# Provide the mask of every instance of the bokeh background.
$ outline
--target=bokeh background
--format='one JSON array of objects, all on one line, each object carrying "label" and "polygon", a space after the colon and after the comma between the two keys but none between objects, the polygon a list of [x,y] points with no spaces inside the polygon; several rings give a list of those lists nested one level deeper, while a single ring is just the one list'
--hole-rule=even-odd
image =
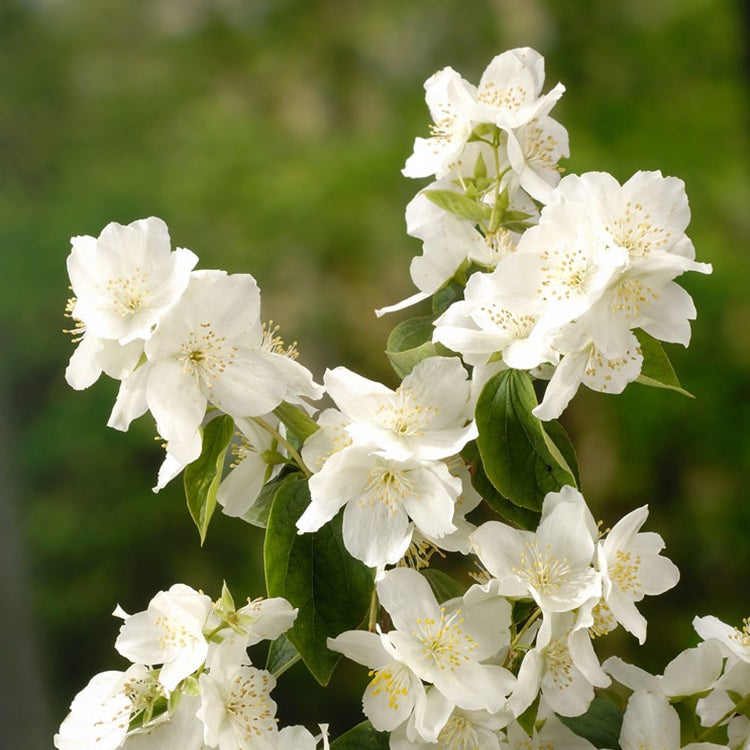
[{"label": "bokeh background", "polygon": [[[620,398],[581,392],[564,418],[578,449],[587,500],[606,526],[644,502],[652,508],[648,528],[662,533],[683,577],[677,590],[643,606],[651,621],[646,647],[626,637],[606,645],[658,672],[676,652],[694,642],[692,616],[711,613],[735,624],[750,613],[747,584],[750,567],[750,356],[748,114],[748,10],[741,0],[378,0],[128,0],[4,0],[0,5],[0,617],[0,747],[46,748],[72,697],[96,671],[124,666],[112,647],[119,623],[109,614],[118,602],[128,611],[141,610],[156,591],[180,580],[218,596],[223,578],[240,598],[263,592],[259,530],[218,516],[202,550],[188,518],[179,480],[158,495],[149,492],[161,457],[147,418],[122,435],[104,427],[117,387],[105,378],[83,394],[68,389],[62,375],[72,349],[63,312],[68,293],[65,263],[72,234],[98,234],[106,223],[158,215],[168,222],[174,243],[197,252],[201,267],[254,273],[263,291],[264,317],[278,321],[316,375],[339,363],[395,385],[383,353],[386,335],[400,317],[375,320],[371,310],[412,293],[407,267],[420,244],[405,234],[403,207],[422,185],[399,174],[414,137],[428,132],[422,82],[434,71],[449,64],[475,83],[492,56],[512,46],[533,45],[546,56],[548,85],[563,81],[568,90],[553,113],[570,131],[569,173],[604,169],[624,181],[637,169],[656,169],[685,179],[693,213],[690,232],[700,260],[714,263],[714,276],[683,277],[700,310],[690,349],[669,348],[679,376],[697,400],[632,384]],[[296,669],[282,677],[278,692],[282,722],[333,720],[337,729],[358,720],[360,693],[342,676],[334,701]]]}]

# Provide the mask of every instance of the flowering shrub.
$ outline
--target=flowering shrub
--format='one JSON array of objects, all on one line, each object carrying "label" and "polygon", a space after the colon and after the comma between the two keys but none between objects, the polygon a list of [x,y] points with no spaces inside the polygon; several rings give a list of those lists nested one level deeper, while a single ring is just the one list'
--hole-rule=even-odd
[{"label": "flowering shrub", "polygon": [[[649,508],[637,508],[603,531],[585,502],[573,445],[557,420],[580,386],[617,394],[633,381],[683,392],[661,342],[688,344],[695,305],[676,279],[689,270],[710,274],[685,233],[690,212],[681,180],[640,171],[622,185],[605,172],[561,177],[560,159],[568,156],[567,132],[549,113],[565,90],[559,83],[544,95],[544,60],[524,47],[496,56],[475,86],[447,67],[425,83],[431,137],[417,139],[403,171],[408,177],[434,177],[406,207],[407,230],[424,244],[410,266],[416,294],[377,312],[382,315],[430,299],[431,313],[399,322],[387,340],[387,355],[402,383],[394,390],[340,366],[326,371],[321,386],[261,314],[259,289],[252,275],[194,269],[199,259],[187,249],[171,250],[168,228],[157,218],[106,226],[99,237],[73,237],[68,267],[75,297],[68,306],[78,344],[65,375],[71,387],[87,388],[104,372],[121,383],[108,425],[125,431],[133,420],[150,411],[166,453],[154,490],[183,473],[188,506],[203,541],[216,507],[265,531],[266,596],[237,607],[226,585],[217,600],[180,583],[155,595],[143,613],[114,612],[124,620],[114,648],[131,663],[126,670],[100,673],[76,696],[54,742],[59,750],[359,748],[459,750],[566,746],[579,750],[702,747],[750,748],[750,624],[736,629],[709,615],[693,621],[702,643],[677,655],[658,677],[613,656],[600,664],[596,642],[620,626],[643,644],[648,626],[637,604],[674,587],[680,578],[659,534],[644,530]],[[278,726],[272,692],[277,677],[300,658],[321,686],[327,684],[342,655],[370,670],[362,705],[366,721],[333,739],[325,727]],[[478,567],[472,581],[461,581],[429,565],[435,552],[469,556]],[[271,641],[266,665],[252,665],[246,649],[263,640]],[[501,519],[474,525],[470,513],[483,502]]]}]

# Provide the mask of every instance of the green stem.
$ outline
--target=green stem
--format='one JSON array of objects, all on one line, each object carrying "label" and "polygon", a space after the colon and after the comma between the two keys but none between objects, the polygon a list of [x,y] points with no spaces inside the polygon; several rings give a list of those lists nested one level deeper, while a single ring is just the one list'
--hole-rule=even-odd
[{"label": "green stem", "polygon": [[307,478],[311,477],[312,473],[306,465],[297,450],[275,429],[261,417],[252,417],[253,421],[271,434],[280,444],[284,446],[299,468],[304,473]]},{"label": "green stem", "polygon": [[278,668],[271,673],[274,678],[277,678],[285,672],[295,664],[301,659],[301,655],[297,652],[294,656]]},{"label": "green stem", "polygon": [[696,741],[699,742],[703,741],[710,733],[725,723],[737,713],[740,713],[750,707],[750,695],[748,695],[712,725],[708,727],[696,737]]},{"label": "green stem", "polygon": [[542,613],[541,609],[537,608],[534,612],[528,619],[513,640],[510,646],[510,650],[511,654],[515,649],[517,649],[520,642],[530,627]]},{"label": "green stem", "polygon": [[375,628],[377,621],[379,609],[379,602],[376,589],[374,588],[372,592],[369,612],[368,621],[368,631],[375,632]]}]

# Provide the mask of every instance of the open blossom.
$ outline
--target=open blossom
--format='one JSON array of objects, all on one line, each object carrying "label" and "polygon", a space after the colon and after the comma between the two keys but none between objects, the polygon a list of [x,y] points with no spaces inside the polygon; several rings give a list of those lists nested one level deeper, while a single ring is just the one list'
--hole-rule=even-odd
[{"label": "open blossom", "polygon": [[[415,138],[413,154],[407,159],[403,172],[407,177],[443,176],[459,165],[464,150],[475,127],[481,123],[491,124],[508,133],[512,133],[532,123],[542,123],[541,130],[546,128],[547,115],[564,91],[564,87],[558,83],[547,95],[540,95],[544,81],[544,61],[541,55],[531,48],[518,48],[500,54],[492,60],[483,73],[478,88],[467,82],[454,70],[449,67],[437,72],[425,83],[426,99],[433,121],[431,138]],[[527,141],[536,139],[534,145],[525,144],[525,149],[516,141],[518,154],[525,152],[529,155],[544,149],[554,152],[545,133],[540,136],[527,137]],[[567,153],[567,137],[559,148],[560,155]],[[559,124],[554,132],[562,142]],[[520,162],[529,161],[522,157]]]},{"label": "open blossom", "polygon": [[[534,599],[543,612],[566,612],[599,600],[602,590],[601,576],[593,567],[595,547],[595,530],[592,526],[590,512],[577,491],[567,486],[560,493],[548,493],[544,500],[542,520],[535,532],[519,530],[501,522],[489,521],[478,528],[470,537],[477,555],[496,582],[496,591],[503,596]],[[581,502],[567,501],[569,495],[579,497]],[[544,507],[549,505],[553,506],[551,511]]]},{"label": "open blossom", "polygon": [[680,720],[676,709],[670,705],[666,697],[657,693],[645,691],[636,691],[630,696],[624,716],[620,736],[620,747],[624,750],[640,750],[644,748],[659,748],[659,750],[718,750],[726,750],[726,746],[708,742],[696,742],[682,745],[680,735]]},{"label": "open blossom", "polygon": [[710,690],[715,684],[722,672],[724,664],[723,655],[718,644],[713,641],[706,641],[693,648],[685,650],[667,664],[662,675],[653,675],[634,665],[627,663],[615,656],[609,657],[602,665],[603,669],[618,682],[634,691],[645,690],[663,695],[670,699],[698,694]]},{"label": "open blossom", "polygon": [[256,741],[277,732],[276,715],[276,704],[270,697],[270,692],[275,685],[275,678],[268,672],[249,665],[234,666],[233,670],[213,665],[208,673],[199,676],[202,703],[196,714],[205,725],[204,739],[207,745],[218,750],[253,750]]},{"label": "open blossom", "polygon": [[[406,568],[397,568],[387,572],[376,588],[382,605],[390,615],[395,629],[379,635],[357,631],[348,631],[328,641],[329,647],[375,670],[375,676],[368,686],[363,701],[365,713],[376,728],[392,731],[410,720],[411,741],[422,740],[436,742],[454,707],[470,710],[484,710],[494,713],[503,708],[516,679],[504,668],[484,662],[497,654],[509,644],[510,606],[503,598],[487,595],[475,586],[464,597],[438,604],[425,578],[416,571]],[[434,687],[425,690],[423,682]]]},{"label": "open blossom", "polygon": [[297,522],[299,533],[313,532],[329,521],[344,506],[343,537],[346,548],[354,557],[379,570],[400,560],[410,545],[415,526],[431,539],[438,539],[457,530],[453,520],[456,501],[462,491],[462,481],[451,474],[444,462],[409,459],[403,462],[377,456],[377,446],[351,445],[331,455],[320,470],[310,478],[309,485],[312,501]]},{"label": "open blossom", "polygon": [[66,262],[76,300],[72,313],[73,317],[83,322],[87,331],[98,337],[115,340],[124,345],[136,339],[148,339],[160,318],[180,297],[188,285],[190,274],[198,259],[191,251],[184,249],[171,250],[169,233],[165,223],[160,219],[153,217],[136,221],[126,226],[113,222],[105,227],[98,238],[80,236],[72,238],[72,250]]},{"label": "open blossom", "polygon": [[186,288],[198,257],[190,251],[182,248],[172,251],[167,227],[161,219],[152,217],[136,221],[126,226],[113,222],[104,227],[99,237],[77,236],[71,239],[72,248],[67,265],[74,297],[70,302],[67,315],[75,321],[75,326],[70,332],[78,345],[65,372],[66,380],[72,388],[83,389],[93,384],[103,372],[116,379],[123,379],[135,368],[143,352],[144,341],[149,338],[162,316],[179,298]]},{"label": "open blossom", "polygon": [[252,276],[244,274],[229,275],[220,271],[199,271],[193,273],[190,284],[180,300],[161,321],[159,327],[145,345],[146,362],[123,381],[109,423],[111,427],[126,430],[133,419],[150,410],[156,421],[157,429],[177,463],[186,464],[198,457],[201,445],[200,428],[209,402],[233,417],[249,417],[267,414],[285,400],[298,401],[303,397],[317,399],[323,392],[314,382],[308,370],[270,344],[260,319],[260,292]]},{"label": "open blossom", "polygon": [[455,357],[430,357],[418,363],[394,391],[381,384],[362,377],[342,367],[327,371],[324,377],[325,388],[349,422],[345,428],[355,444],[372,446],[380,456],[400,461],[411,459],[430,460],[446,458],[459,452],[476,434],[471,405],[471,386],[467,373],[459,359]]},{"label": "open blossom", "polygon": [[[271,466],[265,459],[263,454],[267,451],[274,451],[279,454],[283,448],[278,445],[273,435],[252,420],[235,418],[236,431],[235,442],[232,447],[233,459],[230,473],[221,481],[216,498],[227,516],[242,517],[255,503],[264,485],[278,474],[282,465]],[[271,414],[263,417],[275,430],[280,427],[277,418]]]},{"label": "open blossom", "polygon": [[162,664],[159,680],[166,690],[172,691],[182,679],[189,676],[203,664],[208,654],[209,645],[203,633],[211,614],[211,598],[183,584],[175,584],[167,591],[161,591],[153,597],[146,610],[129,616],[119,609],[114,613],[125,618],[114,647],[118,652],[134,663],[152,666]]},{"label": "open blossom", "polygon": [[446,67],[431,76],[425,83],[426,101],[434,123],[431,127],[432,136],[426,139],[419,137],[415,139],[413,153],[407,161],[402,173],[408,177],[423,177],[435,174],[438,178],[446,174],[459,159],[476,123],[474,117],[476,89],[451,68]]},{"label": "open blossom", "polygon": [[604,540],[598,543],[597,552],[598,567],[602,573],[604,594],[601,606],[607,608],[614,618],[643,643],[646,637],[646,621],[634,605],[646,595],[658,595],[675,586],[679,579],[679,570],[671,561],[660,554],[664,547],[664,540],[655,532],[639,532],[648,515],[648,507],[644,506],[624,516],[609,532]]},{"label": "open blossom", "polygon": [[437,702],[441,705],[433,706],[427,699],[426,689],[418,675],[407,665],[396,659],[393,647],[384,635],[361,631],[347,631],[328,641],[328,648],[343,654],[348,658],[370,668],[372,679],[365,690],[362,702],[364,713],[378,731],[392,731],[414,716],[421,734],[436,734],[451,709],[450,705],[444,706],[445,700]]},{"label": "open blossom", "polygon": [[586,616],[577,616],[571,612],[546,614],[537,634],[535,646],[525,654],[519,670],[517,687],[510,699],[510,706],[517,717],[536,699],[539,692],[553,711],[564,716],[578,716],[586,711],[594,697],[594,687],[607,687],[610,683],[610,678],[602,669],[595,654],[586,625]]},{"label": "open blossom", "polygon": [[59,750],[114,750],[121,747],[127,736],[131,719],[159,699],[165,697],[163,690],[156,681],[152,672],[144,666],[135,664],[126,671],[110,671],[96,674],[84,689],[77,694],[70,707],[70,712],[61,725],[54,739],[54,745]]},{"label": "open blossom", "polygon": [[495,712],[501,708],[515,681],[512,675],[502,667],[481,663],[509,645],[510,605],[500,597],[485,594],[477,587],[472,588],[461,598],[438,604],[425,578],[410,568],[397,568],[387,572],[377,589],[381,603],[389,613],[395,629],[386,634],[393,647],[395,658],[410,667],[422,680],[433,685],[449,701],[458,707],[472,710],[479,709]]}]

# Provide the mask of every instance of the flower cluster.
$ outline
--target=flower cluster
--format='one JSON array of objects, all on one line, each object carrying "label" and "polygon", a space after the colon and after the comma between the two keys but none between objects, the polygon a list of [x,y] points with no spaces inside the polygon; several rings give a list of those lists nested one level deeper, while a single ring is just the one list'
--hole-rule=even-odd
[{"label": "flower cluster", "polygon": [[547,113],[564,90],[559,85],[545,96],[540,96],[544,75],[543,59],[526,47],[499,55],[486,69],[476,90],[448,67],[426,83],[427,99],[434,122],[432,139],[417,139],[404,173],[412,177],[434,175],[440,179],[420,192],[406,210],[409,233],[423,240],[423,254],[412,262],[411,275],[421,293],[379,312],[392,311],[431,296],[451,282],[462,281],[461,297],[435,318],[433,341],[461,354],[480,384],[501,366],[530,371],[551,379],[535,415],[546,421],[559,416],[582,383],[597,391],[619,393],[642,373],[644,335],[666,342],[688,344],[695,308],[689,295],[673,280],[686,271],[711,272],[710,265],[696,262],[694,247],[685,234],[690,214],[682,180],[653,172],[638,172],[621,186],[610,174],[594,172],[560,178],[559,158],[568,155],[566,132]]},{"label": "flower cluster", "polygon": [[471,387],[466,370],[456,357],[431,357],[419,363],[395,391],[340,367],[325,373],[324,386],[339,408],[325,411],[320,418],[321,427],[305,444],[302,454],[305,461],[317,470],[310,480],[311,504],[297,523],[300,532],[316,531],[344,506],[343,524],[344,542],[349,553],[369,566],[382,570],[388,564],[398,563],[416,537],[453,550],[466,546],[466,528],[457,518],[479,502],[478,496],[457,512],[457,502],[471,492],[467,473],[455,468],[453,474],[446,460],[455,455],[476,435],[472,411]]},{"label": "flower cluster", "polygon": [[[750,623],[741,632],[710,616],[694,620],[703,643],[678,655],[658,677],[612,656],[601,664],[595,646],[619,625],[643,644],[648,628],[638,603],[675,587],[680,576],[658,533],[641,531],[649,515],[646,504],[602,530],[584,499],[573,444],[557,420],[580,385],[615,394],[633,381],[682,390],[660,342],[688,344],[696,308],[675,279],[686,271],[709,273],[685,234],[690,214],[682,181],[640,171],[622,185],[606,173],[561,176],[560,159],[568,156],[568,133],[549,113],[565,89],[559,84],[543,95],[544,61],[536,51],[523,47],[495,57],[474,87],[449,67],[426,81],[427,103],[434,121],[429,138],[417,138],[403,174],[436,179],[406,207],[407,231],[424,244],[410,271],[419,293],[380,312],[402,309],[431,298],[431,311],[398,324],[388,339],[387,354],[401,382],[394,389],[340,366],[326,370],[320,387],[271,325],[261,324],[259,288],[251,275],[194,269],[198,258],[188,250],[171,250],[168,230],[159,218],[106,226],[99,237],[75,237],[68,264],[75,299],[68,305],[79,343],[65,375],[73,388],[87,388],[104,372],[122,382],[109,424],[121,430],[149,410],[167,447],[156,489],[185,469],[186,500],[203,540],[216,505],[263,530],[267,598],[236,608],[226,587],[217,603],[182,583],[156,595],[145,611],[124,618],[115,648],[132,663],[128,670],[101,673],[76,698],[54,741],[58,750],[236,750],[309,750],[328,745],[327,729],[317,738],[302,726],[277,728],[273,673],[253,665],[246,649],[261,640],[276,640],[277,674],[300,658],[322,686],[328,684],[341,654],[371,670],[361,705],[368,720],[333,741],[331,747],[403,750],[658,748],[750,749]],[[614,680],[632,694],[622,707],[599,698]],[[457,565],[431,566],[450,552],[462,555]],[[489,521],[472,512],[480,505],[504,519]],[[548,380],[540,404],[532,381]],[[462,582],[467,562],[480,568]]]},{"label": "flower cluster", "polygon": [[414,570],[399,567],[388,571],[376,588],[381,602],[396,629],[386,633],[347,632],[329,641],[329,646],[376,671],[363,700],[364,711],[377,729],[395,731],[400,740],[394,747],[419,747],[457,730],[450,720],[461,714],[467,737],[477,724],[491,734],[512,724],[539,698],[545,710],[564,716],[578,716],[588,709],[594,697],[594,688],[611,684],[593,652],[592,640],[622,625],[644,642],[647,624],[634,605],[645,595],[661,594],[675,585],[680,575],[672,562],[659,554],[664,545],[659,534],[639,532],[648,515],[645,507],[626,516],[602,537],[581,493],[569,486],[546,496],[539,527],[527,532],[496,521],[484,522],[469,538],[484,571],[480,581],[462,596],[438,604],[425,578]]},{"label": "flower cluster", "polygon": [[201,750],[206,747],[221,750],[292,750],[298,748],[315,749],[318,741],[302,726],[278,729],[275,703],[269,695],[276,682],[272,673],[252,665],[246,649],[261,641],[275,639],[291,627],[297,613],[285,599],[256,599],[237,609],[226,585],[220,599],[213,603],[208,596],[180,583],[158,593],[144,611],[129,616],[118,607],[114,614],[124,619],[114,648],[133,663],[124,671],[111,671],[97,674],[72,702],[70,712],[54,739],[57,750],[80,750],[91,746],[103,750]]},{"label": "flower cluster", "polygon": [[170,251],[170,238],[165,222],[153,217],[124,226],[111,222],[98,237],[73,237],[68,267],[75,299],[69,306],[80,340],[66,373],[67,382],[78,389],[92,385],[103,371],[122,382],[108,425],[126,431],[133,420],[150,410],[166,446],[166,459],[160,471],[157,489],[162,487],[188,464],[197,459],[202,449],[201,428],[208,406],[239,418],[263,417],[285,401],[300,403],[302,398],[319,398],[322,394],[308,370],[294,360],[294,350],[284,350],[274,332],[263,326],[260,315],[260,290],[251,274],[231,274],[216,270],[192,271],[198,259],[190,250]]}]

